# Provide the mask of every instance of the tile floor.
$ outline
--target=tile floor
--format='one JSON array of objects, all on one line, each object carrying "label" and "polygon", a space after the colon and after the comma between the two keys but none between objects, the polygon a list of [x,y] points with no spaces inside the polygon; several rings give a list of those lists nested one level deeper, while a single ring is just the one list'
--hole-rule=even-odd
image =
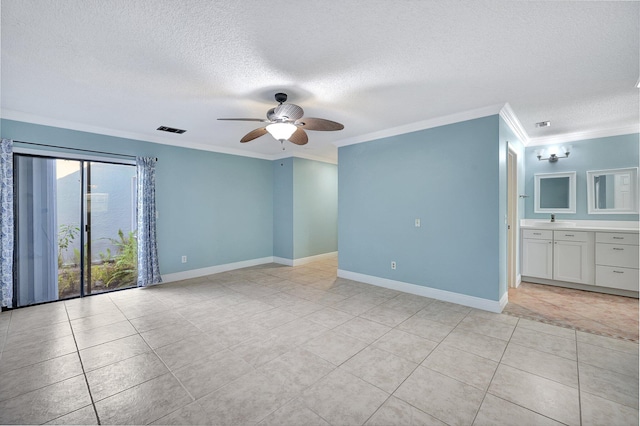
[{"label": "tile floor", "polygon": [[503,312],[515,316],[605,336],[619,338],[638,342],[639,330],[639,302],[637,298],[633,298],[538,284],[524,282],[516,289],[509,289],[509,302]]},{"label": "tile floor", "polygon": [[560,425],[638,425],[638,344],[504,315],[499,315],[337,278],[335,259],[292,268],[271,264],[143,289],[135,289],[0,313],[0,424],[152,424],[279,425]]}]

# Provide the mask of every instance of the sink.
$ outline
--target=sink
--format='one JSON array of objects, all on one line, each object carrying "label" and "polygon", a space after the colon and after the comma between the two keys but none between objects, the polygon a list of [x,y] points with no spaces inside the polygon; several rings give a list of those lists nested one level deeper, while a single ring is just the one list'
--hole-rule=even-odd
[{"label": "sink", "polygon": [[539,227],[559,228],[572,227],[576,227],[576,222],[560,221],[553,222],[547,221],[537,221],[539,222],[534,222],[534,226]]}]

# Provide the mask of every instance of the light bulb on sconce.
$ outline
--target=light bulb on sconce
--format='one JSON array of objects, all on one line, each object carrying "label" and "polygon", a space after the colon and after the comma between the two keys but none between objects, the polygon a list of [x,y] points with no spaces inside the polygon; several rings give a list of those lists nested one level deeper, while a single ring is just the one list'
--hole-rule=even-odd
[{"label": "light bulb on sconce", "polygon": [[[560,148],[556,147],[552,147],[548,148],[548,157],[543,159],[544,150],[540,150],[536,151],[536,156],[539,161],[547,160],[551,163],[555,163],[562,158],[568,158],[570,154],[572,148],[569,144],[569,146],[560,147]],[[565,155],[561,156],[558,156],[557,152],[561,152]]]}]

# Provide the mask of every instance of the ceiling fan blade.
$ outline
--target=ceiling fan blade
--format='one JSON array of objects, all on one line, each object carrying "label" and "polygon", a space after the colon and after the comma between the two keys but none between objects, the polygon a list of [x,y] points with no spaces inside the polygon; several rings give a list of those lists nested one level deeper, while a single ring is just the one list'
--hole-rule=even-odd
[{"label": "ceiling fan blade", "polygon": [[297,105],[291,104],[279,104],[274,110],[273,117],[280,119],[287,119],[293,121],[297,120],[303,117],[304,113],[303,109]]},{"label": "ceiling fan blade", "polygon": [[264,135],[268,132],[267,131],[265,127],[263,127],[254,130],[245,135],[240,141],[240,142],[245,143],[255,139]]},{"label": "ceiling fan blade", "polygon": [[329,120],[309,117],[304,118],[299,120],[296,123],[306,130],[327,131],[335,131],[344,129],[344,125],[340,123]]},{"label": "ceiling fan blade", "polygon": [[297,145],[304,145],[308,143],[308,137],[306,133],[303,129],[299,128],[296,129],[296,130],[288,140],[293,143]]},{"label": "ceiling fan blade", "polygon": [[250,118],[219,118],[216,120],[235,121],[242,121],[261,122],[267,122],[269,121],[264,119]]}]

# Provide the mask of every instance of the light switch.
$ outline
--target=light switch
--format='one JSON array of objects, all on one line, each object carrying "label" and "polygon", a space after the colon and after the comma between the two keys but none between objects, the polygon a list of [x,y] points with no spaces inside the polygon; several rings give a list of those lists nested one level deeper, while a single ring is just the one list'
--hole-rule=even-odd
[{"label": "light switch", "polygon": [[418,218],[416,218],[415,221],[415,227],[420,227],[421,225],[421,220]]}]

